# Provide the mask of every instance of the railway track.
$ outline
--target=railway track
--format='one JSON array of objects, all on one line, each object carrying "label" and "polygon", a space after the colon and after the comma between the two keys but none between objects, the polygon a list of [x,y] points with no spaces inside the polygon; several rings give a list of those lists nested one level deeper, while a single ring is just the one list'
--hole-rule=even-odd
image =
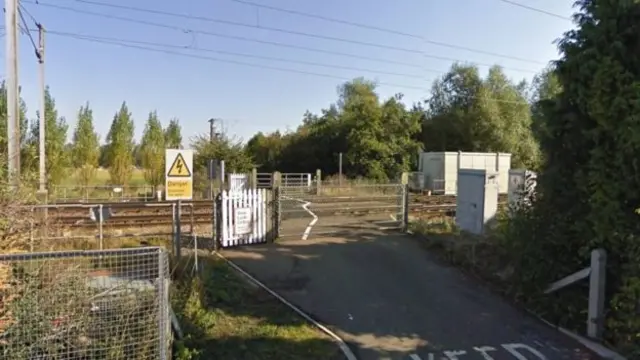
[{"label": "railway track", "polygon": [[[103,228],[126,228],[144,226],[168,226],[172,224],[173,210],[172,203],[164,202],[155,203],[109,203],[109,214],[103,222]],[[309,201],[313,201],[311,208],[317,216],[338,216],[342,215],[355,216],[395,211],[396,202],[390,201],[390,196],[352,197],[346,197],[314,198],[309,196]],[[62,204],[48,208],[48,218],[49,224],[65,227],[78,228],[97,228],[97,221],[91,219],[92,208],[100,204],[82,204],[83,208],[77,205]],[[414,216],[427,217],[455,216],[455,196],[410,196],[409,212]],[[184,226],[208,225],[212,223],[213,209],[211,201],[194,201],[182,203],[181,222]],[[304,217],[310,216],[305,212],[297,210],[283,210],[283,218]],[[379,205],[366,205],[376,201],[380,201]]]}]

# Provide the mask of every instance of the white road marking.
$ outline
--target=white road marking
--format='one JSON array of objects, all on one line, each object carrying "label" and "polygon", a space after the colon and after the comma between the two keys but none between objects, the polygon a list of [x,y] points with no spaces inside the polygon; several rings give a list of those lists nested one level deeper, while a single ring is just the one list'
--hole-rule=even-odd
[{"label": "white road marking", "polygon": [[444,355],[450,360],[459,360],[461,359],[457,356],[461,356],[467,354],[467,352],[463,350],[454,350],[452,351],[444,351]]},{"label": "white road marking", "polygon": [[481,347],[475,347],[472,349],[479,353],[482,355],[485,360],[494,360],[494,358],[490,356],[487,352],[492,351],[497,351],[497,349],[493,347],[489,346],[483,346]]},{"label": "white road marking", "polygon": [[513,355],[516,359],[521,360],[529,360],[516,349],[525,349],[530,353],[534,355],[541,360],[548,360],[545,356],[537,350],[529,346],[524,344],[519,343],[517,344],[502,344],[501,346],[507,351]]},{"label": "white road marking", "polygon": [[302,207],[305,211],[309,213],[313,218],[306,228],[301,238],[303,240],[307,240],[310,234],[312,227],[317,223],[318,219],[318,217],[307,207],[312,203],[301,200],[285,196],[282,197],[284,198],[299,202],[303,204]]}]

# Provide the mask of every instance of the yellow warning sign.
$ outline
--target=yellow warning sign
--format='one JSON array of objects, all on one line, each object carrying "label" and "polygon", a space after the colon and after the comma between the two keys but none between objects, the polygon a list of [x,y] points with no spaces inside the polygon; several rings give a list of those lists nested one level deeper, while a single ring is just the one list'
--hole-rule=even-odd
[{"label": "yellow warning sign", "polygon": [[167,180],[166,195],[168,199],[176,198],[177,199],[188,199],[192,198],[192,183],[191,179],[186,180],[180,179],[178,180]]},{"label": "yellow warning sign", "polygon": [[191,172],[186,163],[182,155],[179,152],[166,175],[169,177],[191,177]]}]

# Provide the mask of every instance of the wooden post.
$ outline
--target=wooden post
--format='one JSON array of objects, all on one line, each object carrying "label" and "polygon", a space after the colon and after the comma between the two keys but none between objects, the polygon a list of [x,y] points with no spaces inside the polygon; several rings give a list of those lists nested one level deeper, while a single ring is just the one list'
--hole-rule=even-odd
[{"label": "wooden post", "polygon": [[587,335],[594,339],[602,339],[604,326],[605,289],[606,281],[606,261],[607,255],[605,250],[601,249],[592,250],[591,257],[591,267],[589,293],[588,314]]},{"label": "wooden post", "polygon": [[316,195],[320,195],[322,186],[321,183],[322,183],[321,178],[322,178],[322,174],[320,169],[317,169],[316,172]]},{"label": "wooden post", "polygon": [[282,221],[281,204],[281,172],[274,172],[272,176],[272,181],[273,221],[273,236],[271,240],[274,241],[280,236],[280,225]]},{"label": "wooden post", "polygon": [[401,223],[402,229],[405,233],[408,229],[409,215],[409,193],[408,188],[409,172],[403,172],[401,176],[402,196],[402,214]]},{"label": "wooden post", "polygon": [[253,168],[251,172],[250,184],[252,189],[256,189],[258,188],[257,177],[257,169],[255,168]]}]

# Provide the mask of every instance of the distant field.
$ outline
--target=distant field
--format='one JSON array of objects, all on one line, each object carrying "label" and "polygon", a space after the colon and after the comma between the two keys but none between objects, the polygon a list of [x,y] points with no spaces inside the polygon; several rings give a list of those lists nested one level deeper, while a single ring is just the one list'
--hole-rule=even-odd
[{"label": "distant field", "polygon": [[[96,173],[96,176],[94,180],[91,184],[91,186],[99,186],[110,185],[110,178],[108,170],[104,168],[99,168]],[[132,186],[141,186],[146,184],[144,177],[143,171],[140,169],[134,169],[132,176],[128,184],[125,185]],[[60,186],[79,186],[77,174],[76,172],[73,172],[67,181],[63,182]]]},{"label": "distant field", "polygon": [[[86,188],[79,184],[77,172],[71,171],[68,178],[59,185],[55,186],[49,188],[49,200],[60,199],[83,199],[88,200],[93,199],[128,198],[138,198],[142,196],[152,196],[153,191],[151,187],[147,185],[145,180],[143,170],[139,169],[134,169],[132,176],[127,184],[112,184],[108,170],[104,168],[99,168],[93,181]],[[118,193],[113,192],[113,185],[124,185],[122,191]]]}]

